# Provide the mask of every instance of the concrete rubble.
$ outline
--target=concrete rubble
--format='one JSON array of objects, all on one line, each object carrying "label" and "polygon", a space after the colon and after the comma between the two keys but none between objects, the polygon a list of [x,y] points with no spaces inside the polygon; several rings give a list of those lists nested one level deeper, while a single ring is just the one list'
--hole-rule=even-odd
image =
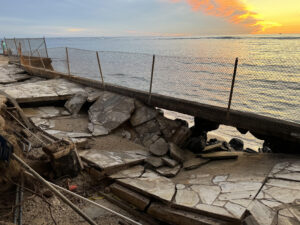
[{"label": "concrete rubble", "polygon": [[[33,124],[44,132],[60,139],[65,138],[73,141],[78,147],[78,153],[86,169],[101,174],[102,178],[109,179],[108,189],[110,193],[156,219],[165,222],[173,224],[244,224],[249,225],[300,224],[300,156],[250,153],[243,149],[243,143],[239,140],[233,140],[228,144],[221,141],[214,142],[207,140],[206,134],[208,130],[215,129],[218,125],[206,124],[202,120],[191,130],[185,121],[179,120],[171,120],[163,116],[159,110],[137,100],[110,92],[88,87],[63,79],[50,79],[24,83],[20,81],[31,80],[32,76],[24,74],[15,74],[20,71],[15,66],[11,70],[0,67],[0,90],[5,91],[19,102],[27,104],[23,109],[25,115],[31,120]],[[29,107],[27,103],[43,103],[43,106]],[[57,106],[51,105],[53,101],[64,102]],[[19,88],[12,88],[6,84],[16,84]],[[110,140],[114,140],[108,144],[102,140]],[[204,127],[199,131],[202,122]],[[188,148],[192,142],[192,149]]]}]

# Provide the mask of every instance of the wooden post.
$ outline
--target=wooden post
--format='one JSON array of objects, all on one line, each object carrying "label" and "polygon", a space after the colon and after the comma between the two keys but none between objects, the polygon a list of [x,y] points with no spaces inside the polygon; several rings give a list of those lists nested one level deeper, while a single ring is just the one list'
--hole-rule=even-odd
[{"label": "wooden post", "polygon": [[28,41],[30,53],[29,58],[29,65],[32,66],[31,64],[31,60],[32,52],[30,41],[31,40],[27,39]]},{"label": "wooden post", "polygon": [[48,54],[47,47],[45,39],[45,37],[43,37],[45,48],[47,58],[49,58]]},{"label": "wooden post", "polygon": [[37,51],[38,55],[44,68],[45,71],[46,69],[45,65],[40,55],[38,49]]},{"label": "wooden post", "polygon": [[16,38],[14,38],[15,48],[16,46],[17,57],[18,55],[18,48],[16,42]]},{"label": "wooden post", "polygon": [[70,69],[69,60],[68,49],[66,46],[66,51],[67,63],[68,71],[68,75],[70,75]]},{"label": "wooden post", "polygon": [[155,59],[155,55],[153,55],[152,65],[151,76],[150,84],[149,93],[148,104],[150,104],[151,99],[152,89],[153,77],[154,71]]},{"label": "wooden post", "polygon": [[238,58],[236,58],[235,62],[233,75],[232,80],[231,88],[228,104],[228,109],[227,107],[228,112],[230,110],[232,98],[233,92],[235,81],[236,74],[237,70],[238,62]]},{"label": "wooden post", "polygon": [[102,71],[100,61],[99,55],[97,50],[96,53],[98,64],[100,75],[101,76],[102,84],[103,89],[105,89],[105,85]]}]

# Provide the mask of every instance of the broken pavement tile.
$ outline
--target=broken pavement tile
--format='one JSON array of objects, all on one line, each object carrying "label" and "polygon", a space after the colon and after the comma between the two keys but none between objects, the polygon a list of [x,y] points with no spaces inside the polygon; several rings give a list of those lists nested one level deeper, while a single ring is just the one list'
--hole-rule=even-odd
[{"label": "broken pavement tile", "polygon": [[173,168],[167,167],[161,167],[157,169],[156,168],[156,172],[157,172],[161,175],[167,177],[175,177],[179,172],[181,168],[180,164],[179,166],[178,164],[177,166]]},{"label": "broken pavement tile", "polygon": [[70,113],[74,115],[74,114],[78,114],[81,108],[86,101],[88,96],[88,94],[86,92],[82,91],[80,92],[79,92],[74,95],[65,103],[65,107]]}]

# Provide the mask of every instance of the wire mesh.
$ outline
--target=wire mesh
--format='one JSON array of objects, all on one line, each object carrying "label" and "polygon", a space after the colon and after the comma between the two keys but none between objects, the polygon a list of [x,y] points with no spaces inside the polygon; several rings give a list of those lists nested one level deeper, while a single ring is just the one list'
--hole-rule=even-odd
[{"label": "wire mesh", "polygon": [[9,39],[5,38],[5,41],[9,57],[10,56],[17,56],[19,55],[18,50],[19,46],[21,49],[22,55],[26,56],[39,57],[48,57],[47,54],[47,50],[44,38],[17,38]]},{"label": "wire mesh", "polygon": [[[300,57],[278,58],[260,55],[249,58],[240,58],[239,61],[231,105],[231,109],[254,113],[276,118],[300,123]],[[46,69],[50,68],[58,72],[92,79],[101,81],[100,66],[101,66],[104,82],[149,92],[152,64],[152,55],[148,54],[102,51],[98,51],[99,63],[97,57],[97,52],[93,51],[71,48],[66,49],[62,47],[47,49],[43,38],[38,39],[5,39],[9,55],[18,55],[17,46],[21,46],[23,55],[32,57],[37,61],[42,58],[46,58],[44,62],[50,63]],[[227,108],[229,98],[234,67],[235,58],[207,57],[175,57],[156,55],[153,78],[152,92],[178,98]],[[37,63],[37,64],[40,68],[42,63]]]},{"label": "wire mesh", "polygon": [[251,112],[258,114],[285,120],[294,121],[292,122],[300,123],[300,108],[299,104],[300,100],[300,58],[269,58],[263,57],[265,58],[254,58],[253,60],[241,59],[239,63],[237,75],[234,90],[232,104],[231,108],[242,111]]},{"label": "wire mesh", "polygon": [[202,58],[180,57],[156,56],[153,85],[153,92],[161,94],[198,102],[208,104],[227,107],[230,90],[235,59],[214,58]]}]

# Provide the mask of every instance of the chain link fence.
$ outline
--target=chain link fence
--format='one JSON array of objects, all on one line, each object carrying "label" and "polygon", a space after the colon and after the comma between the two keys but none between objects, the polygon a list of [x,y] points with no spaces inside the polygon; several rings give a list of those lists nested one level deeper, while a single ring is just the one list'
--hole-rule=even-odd
[{"label": "chain link fence", "polygon": [[[31,57],[38,57],[46,64],[45,58],[49,58],[51,66],[39,65],[41,67],[63,73],[92,79],[109,83],[144,91],[149,92],[152,84],[152,93],[156,93],[196,102],[258,114],[294,122],[300,123],[300,57],[286,58],[270,58],[259,56],[250,59],[240,58],[237,67],[237,71],[233,90],[232,83],[236,58],[180,57],[165,56],[135,53],[100,51],[93,51],[63,47],[47,49],[43,39],[36,39],[16,40],[16,45],[14,39],[7,39],[7,46],[11,46],[11,54],[18,54],[15,47],[20,43],[23,55]],[[232,90],[232,96],[231,107],[228,102]],[[32,44],[31,51],[26,42]],[[151,84],[151,74],[153,74],[153,81]]]}]

